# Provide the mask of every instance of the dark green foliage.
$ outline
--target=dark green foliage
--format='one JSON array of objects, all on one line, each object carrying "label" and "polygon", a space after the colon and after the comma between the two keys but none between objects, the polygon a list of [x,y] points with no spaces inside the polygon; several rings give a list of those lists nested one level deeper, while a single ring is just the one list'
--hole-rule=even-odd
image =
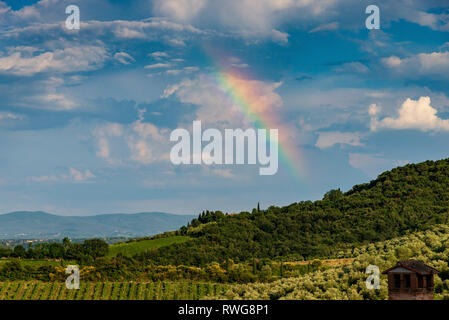
[{"label": "dark green foliage", "polygon": [[19,245],[19,246],[14,247],[13,254],[13,256],[17,257],[21,257],[22,258],[26,256],[26,250],[23,246]]},{"label": "dark green foliage", "polygon": [[237,262],[250,260],[254,257],[276,259],[280,257],[301,258],[307,259],[332,256],[336,248],[345,247],[393,238],[409,232],[426,229],[433,225],[448,222],[449,194],[449,159],[437,161],[428,161],[418,164],[410,164],[384,173],[369,183],[355,186],[345,194],[338,190],[331,190],[319,201],[305,201],[280,208],[273,206],[265,210],[253,210],[253,213],[245,212],[235,215],[224,215],[220,212],[204,212],[190,223],[189,229],[203,225],[199,232],[192,233],[196,240],[151,251],[138,257],[142,260],[149,260],[157,264],[179,264],[202,265],[231,258]]},{"label": "dark green foliage", "polygon": [[8,248],[4,248],[0,246],[0,257],[7,257],[11,256],[13,252],[12,250]]},{"label": "dark green foliage", "polygon": [[86,254],[89,256],[93,257],[94,259],[105,256],[108,252],[109,247],[107,243],[103,240],[99,239],[92,239],[90,240],[85,240],[83,246]]},{"label": "dark green foliage", "polygon": [[40,243],[32,247],[31,245],[27,251],[22,245],[15,246],[13,250],[0,248],[0,257],[8,257],[10,256],[19,258],[38,259],[57,259],[76,260],[87,264],[96,258],[105,256],[108,252],[109,248],[108,244],[104,240],[98,239],[85,240],[83,244],[71,243],[69,239],[65,238],[62,244],[58,243]]}]

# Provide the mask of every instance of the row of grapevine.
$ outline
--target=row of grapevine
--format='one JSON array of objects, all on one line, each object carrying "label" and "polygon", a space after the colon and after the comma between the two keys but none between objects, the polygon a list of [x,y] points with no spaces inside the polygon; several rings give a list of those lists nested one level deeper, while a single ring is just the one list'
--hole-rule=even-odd
[{"label": "row of grapevine", "polygon": [[227,286],[222,284],[210,283],[180,282],[82,282],[79,290],[67,290],[64,283],[56,282],[26,281],[14,281],[12,282],[0,282],[0,300],[197,300],[207,296],[222,295],[226,290]]}]

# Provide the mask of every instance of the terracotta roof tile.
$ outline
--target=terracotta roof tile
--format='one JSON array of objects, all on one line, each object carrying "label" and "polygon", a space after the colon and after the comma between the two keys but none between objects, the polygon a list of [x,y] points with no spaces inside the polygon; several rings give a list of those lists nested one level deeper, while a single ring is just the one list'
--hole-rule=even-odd
[{"label": "terracotta roof tile", "polygon": [[390,271],[398,267],[402,267],[411,271],[422,275],[435,274],[439,273],[439,271],[425,264],[423,261],[419,260],[410,259],[410,260],[399,261],[396,265],[382,272],[384,274],[386,274]]}]

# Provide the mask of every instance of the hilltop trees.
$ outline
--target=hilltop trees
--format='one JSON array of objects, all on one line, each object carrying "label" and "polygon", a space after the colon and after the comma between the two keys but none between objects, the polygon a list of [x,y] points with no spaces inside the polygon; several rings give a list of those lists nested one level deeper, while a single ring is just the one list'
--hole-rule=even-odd
[{"label": "hilltop trees", "polygon": [[94,259],[105,256],[108,252],[109,247],[107,243],[103,240],[99,239],[92,239],[90,240],[85,240],[83,246],[86,254],[89,256],[93,257]]},{"label": "hilltop trees", "polygon": [[0,247],[0,257],[9,257],[9,256],[21,258],[38,259],[43,259],[47,258],[52,259],[59,259],[74,260],[86,262],[91,260],[95,260],[96,258],[105,256],[108,252],[109,246],[104,240],[98,239],[85,240],[83,244],[71,243],[69,239],[65,238],[62,244],[54,242],[52,243],[40,243],[35,245],[34,247],[30,246],[28,250],[21,245],[15,246],[13,250]]}]

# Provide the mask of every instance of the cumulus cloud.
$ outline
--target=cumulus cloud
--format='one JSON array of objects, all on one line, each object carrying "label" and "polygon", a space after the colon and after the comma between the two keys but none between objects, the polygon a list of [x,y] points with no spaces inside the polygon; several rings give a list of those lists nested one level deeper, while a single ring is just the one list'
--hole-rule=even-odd
[{"label": "cumulus cloud", "polygon": [[168,160],[169,150],[168,151],[169,134],[168,130],[163,128],[159,128],[152,124],[147,122],[143,122],[144,118],[145,109],[138,111],[139,116],[138,120],[128,125],[123,125],[116,123],[108,123],[97,128],[93,132],[97,147],[97,156],[105,160],[112,165],[120,165],[132,162],[147,165],[160,161]]},{"label": "cumulus cloud", "polygon": [[[245,78],[229,73],[226,77],[231,86],[226,88],[218,86],[215,81],[205,74],[201,74],[191,79],[185,79],[179,83],[167,87],[164,91],[162,98],[175,97],[181,102],[187,105],[195,105],[195,120],[199,120],[204,124],[204,128],[212,126],[216,128],[224,129],[229,128],[247,128],[254,127],[254,119],[259,117],[263,119],[270,119],[269,124],[269,129],[279,129],[279,140],[281,144],[285,144],[291,146],[291,151],[296,153],[299,133],[297,126],[292,122],[281,120],[280,114],[283,103],[282,97],[275,91],[282,85],[282,82],[271,82]],[[237,88],[241,96],[245,97],[246,104],[242,104],[240,101],[236,101],[232,98]],[[191,122],[187,124],[180,124],[185,128],[191,128]]]},{"label": "cumulus cloud", "polygon": [[126,140],[131,151],[131,159],[139,163],[148,165],[148,164],[165,159],[166,161],[169,157],[162,152],[163,147],[169,140],[167,135],[168,131],[163,129],[161,130],[151,123],[146,123],[139,120],[132,125],[132,130],[134,134],[130,134]]},{"label": "cumulus cloud", "polygon": [[[288,34],[279,30],[278,27],[284,22],[289,19],[301,20],[301,18],[314,17],[322,15],[326,9],[333,6],[334,1],[330,0],[323,0],[318,2],[307,0],[239,0],[219,1],[197,0],[155,0],[154,13],[167,17],[175,21],[195,23],[209,27],[212,26],[216,28],[220,26],[225,26],[226,30],[239,35],[250,38],[268,37],[277,42],[284,43],[288,41]],[[292,10],[296,10],[297,15],[292,14]]]},{"label": "cumulus cloud", "polygon": [[[241,111],[240,106],[235,104],[229,97],[230,92],[220,89],[207,75],[201,74],[192,79],[185,79],[179,83],[167,87],[164,91],[162,98],[167,98],[171,96],[175,96],[183,103],[196,105],[200,107],[196,111],[196,117],[205,123],[221,125],[231,124],[237,127],[248,126],[247,116]],[[282,99],[275,90],[283,83],[279,82],[268,82],[257,80],[241,78],[233,75],[228,75],[232,84],[241,90],[241,94],[245,95],[251,102],[251,106],[256,114],[274,112],[283,105]]]},{"label": "cumulus cloud", "polygon": [[342,132],[334,131],[336,132],[319,132],[319,136],[315,146],[321,149],[329,148],[337,144],[344,144],[352,146],[364,146],[360,141],[360,133]]},{"label": "cumulus cloud", "polygon": [[[318,1],[304,0],[230,0],[224,1],[202,0],[154,0],[154,13],[181,22],[187,22],[207,27],[224,28],[228,31],[236,32],[249,37],[272,37],[271,30],[279,31],[283,25],[293,22],[299,23],[302,28],[310,32],[333,31],[339,29],[365,28],[364,24],[360,22],[360,14],[368,4],[360,3],[360,0],[322,0]],[[438,1],[412,2],[405,0],[382,3],[382,23],[386,24],[401,19],[437,30],[449,31],[449,16],[445,12],[440,14],[429,12],[433,9],[441,7]]]},{"label": "cumulus cloud", "polygon": [[108,123],[96,129],[95,129],[93,133],[97,140],[97,147],[98,145],[97,156],[98,156],[108,161],[112,161],[111,156],[109,139],[112,137],[118,137],[122,136],[124,131],[122,125],[117,123]]},{"label": "cumulus cloud", "polygon": [[435,76],[447,79],[449,78],[449,51],[442,52],[422,53],[405,58],[394,56],[387,57],[382,59],[382,64],[396,74],[412,78],[417,78],[421,76]]},{"label": "cumulus cloud", "polygon": [[377,120],[378,109],[376,109],[372,106],[370,107],[371,123],[371,130],[388,129],[394,129],[398,130],[403,129],[415,129],[423,131],[449,131],[449,120],[439,118],[437,114],[438,110],[431,106],[431,100],[429,96],[419,97],[419,100],[413,100],[409,98],[399,108],[397,117],[386,117],[381,120]]},{"label": "cumulus cloud", "polygon": [[42,109],[53,110],[58,111],[71,110],[77,107],[79,105],[78,104],[69,98],[68,98],[63,94],[53,93],[49,93],[49,94],[38,96],[33,98],[40,100],[42,103],[41,107]]}]

